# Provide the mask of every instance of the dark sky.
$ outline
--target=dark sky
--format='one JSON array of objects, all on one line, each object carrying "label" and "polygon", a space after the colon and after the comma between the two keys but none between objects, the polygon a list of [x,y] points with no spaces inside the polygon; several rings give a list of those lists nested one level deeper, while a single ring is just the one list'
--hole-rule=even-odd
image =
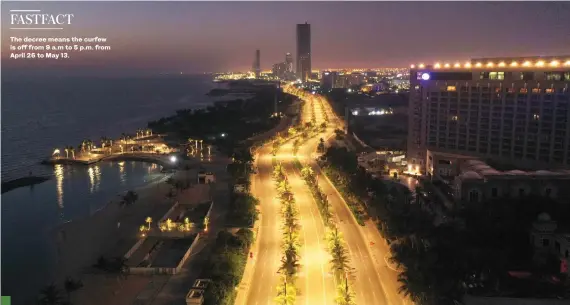
[{"label": "dark sky", "polygon": [[[286,52],[295,53],[295,24],[307,21],[312,25],[312,60],[314,68],[344,68],[407,67],[410,63],[444,61],[463,61],[472,57],[548,55],[565,55],[570,53],[570,2],[88,2],[2,2],[2,64],[4,68],[39,68],[49,65],[49,69],[106,73],[172,72],[176,71],[193,72],[239,70],[249,70],[253,61],[255,49],[260,48],[262,69],[270,69],[272,64],[283,60]],[[9,36],[34,36],[97,36],[109,38],[112,51],[96,53],[73,53],[71,61],[22,61],[9,60]],[[60,31],[9,31],[10,9],[41,9],[43,13],[75,13],[73,24]]]}]

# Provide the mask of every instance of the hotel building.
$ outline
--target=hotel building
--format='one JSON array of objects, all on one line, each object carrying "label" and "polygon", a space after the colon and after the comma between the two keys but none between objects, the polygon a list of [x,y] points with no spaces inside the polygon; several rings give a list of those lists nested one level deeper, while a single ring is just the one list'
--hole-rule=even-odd
[{"label": "hotel building", "polygon": [[437,162],[428,159],[432,154],[428,152],[493,160],[527,168],[570,168],[570,56],[552,57],[498,58],[482,58],[463,63],[436,63],[432,65],[417,64],[411,66],[410,83],[408,147],[407,156],[410,167],[424,174],[433,172],[438,163],[449,165],[449,160],[441,159]]}]

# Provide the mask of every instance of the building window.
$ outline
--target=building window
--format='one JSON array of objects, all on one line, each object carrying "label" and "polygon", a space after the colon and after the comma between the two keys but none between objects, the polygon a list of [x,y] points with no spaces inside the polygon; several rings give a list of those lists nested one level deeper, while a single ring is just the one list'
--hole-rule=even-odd
[{"label": "building window", "polygon": [[564,81],[570,81],[570,72],[564,72]]},{"label": "building window", "polygon": [[543,238],[542,241],[542,243],[544,247],[548,247],[549,245],[549,240],[545,238]]},{"label": "building window", "polygon": [[550,94],[554,93],[554,89],[550,88],[546,89],[545,88],[545,93]]},{"label": "building window", "polygon": [[456,86],[447,86],[447,91],[456,91]]},{"label": "building window", "polygon": [[522,93],[526,93],[524,94],[528,93],[528,92],[527,88],[521,88],[519,92]]},{"label": "building window", "polygon": [[532,91],[532,93],[540,93],[541,91],[541,89],[539,88],[533,88]]},{"label": "building window", "polygon": [[558,72],[545,72],[545,79],[547,80],[558,81],[562,80],[562,73]]},{"label": "building window", "polygon": [[520,75],[520,79],[523,80],[533,80],[534,78],[534,72],[521,72]]},{"label": "building window", "polygon": [[492,197],[497,197],[498,195],[498,189],[496,188],[492,188],[491,191]]},{"label": "building window", "polygon": [[473,190],[469,192],[469,201],[472,202],[478,202],[479,200],[479,192],[477,190]]},{"label": "building window", "polygon": [[489,79],[492,80],[504,80],[505,73],[503,72],[490,72],[489,75]]},{"label": "building window", "polygon": [[489,72],[481,72],[480,75],[480,79],[489,79]]},{"label": "building window", "polygon": [[533,114],[533,119],[535,120],[539,120],[540,119],[540,115],[538,114]]}]

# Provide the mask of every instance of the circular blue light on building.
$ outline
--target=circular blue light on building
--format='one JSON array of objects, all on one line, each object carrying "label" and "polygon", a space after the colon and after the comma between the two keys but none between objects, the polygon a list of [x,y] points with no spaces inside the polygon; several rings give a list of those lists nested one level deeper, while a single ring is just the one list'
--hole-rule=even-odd
[{"label": "circular blue light on building", "polygon": [[426,80],[426,81],[430,79],[430,74],[428,73],[423,73],[421,76],[422,80]]}]

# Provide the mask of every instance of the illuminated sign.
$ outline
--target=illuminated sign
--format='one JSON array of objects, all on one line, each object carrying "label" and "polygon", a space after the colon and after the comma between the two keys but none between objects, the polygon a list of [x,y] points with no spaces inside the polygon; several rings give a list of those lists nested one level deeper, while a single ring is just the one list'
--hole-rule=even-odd
[{"label": "illuminated sign", "polygon": [[423,80],[427,80],[426,81],[430,79],[430,74],[428,73],[422,73],[421,75],[421,79]]}]

